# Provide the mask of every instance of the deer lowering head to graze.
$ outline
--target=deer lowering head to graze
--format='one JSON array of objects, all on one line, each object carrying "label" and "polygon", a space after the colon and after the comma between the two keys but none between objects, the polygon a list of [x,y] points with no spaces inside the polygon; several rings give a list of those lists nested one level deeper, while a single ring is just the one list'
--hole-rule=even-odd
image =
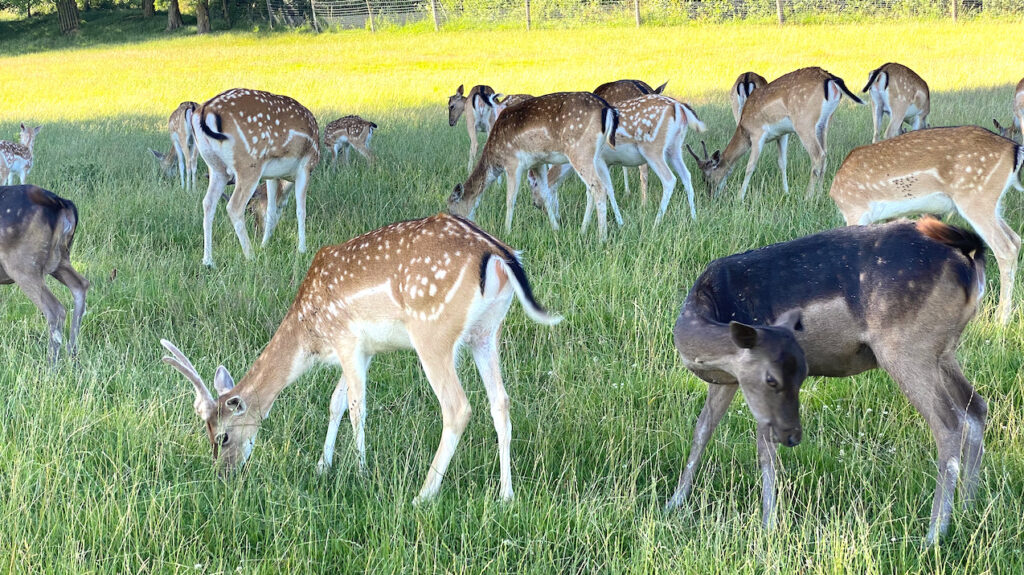
[{"label": "deer lowering head to graze", "polygon": [[674,342],[687,368],[710,384],[706,401],[696,424],[692,445],[676,491],[665,507],[672,510],[688,498],[703,450],[739,388],[757,423],[757,449],[762,478],[763,525],[770,527],[774,523],[776,469],[778,465],[776,442],[795,447],[801,440],[798,393],[806,376],[844,377],[879,367],[887,372],[930,427],[938,448],[938,474],[927,541],[932,544],[948,527],[958,477],[962,477],[960,497],[966,505],[977,488],[987,404],[962,374],[955,353],[964,327],[976,312],[984,284],[984,245],[977,235],[928,218],[918,222],[900,221],[882,225],[839,228],[713,261],[690,289],[674,328]]},{"label": "deer lowering head to graze", "polygon": [[1001,126],[997,120],[993,119],[994,126],[1001,136],[1016,140],[1016,136],[1024,134],[1024,129],[1021,127],[1024,126],[1024,79],[1021,79],[1019,83],[1016,85],[1013,104],[1013,111],[1011,123],[1005,127]]},{"label": "deer lowering head to graze", "polygon": [[[687,194],[692,219],[696,219],[693,189],[690,174],[683,161],[682,146],[689,127],[701,133],[707,129],[689,106],[664,95],[652,94],[631,99],[617,105],[620,116],[616,137],[616,148],[604,147],[603,158],[608,165],[651,167],[662,182],[663,194],[654,225],[660,223],[673,193],[678,175]],[[571,166],[564,164],[553,168],[547,172],[548,184],[552,195],[557,194],[557,189],[562,180],[571,172]],[[529,182],[534,192],[539,193],[541,182],[531,177]]]},{"label": "deer lowering head to graze", "polygon": [[369,147],[371,138],[377,125],[356,115],[349,115],[330,122],[324,130],[324,146],[333,151],[333,163],[337,162],[339,150],[343,152],[344,161],[346,164],[350,163],[350,153],[353,148],[371,164],[375,161],[375,156]]},{"label": "deer lowering head to graze", "polygon": [[[618,108],[627,101],[641,96],[653,94],[662,94],[667,86],[667,81],[655,89],[648,84],[640,80],[625,79],[605,83],[599,86],[594,90],[594,94],[602,98],[614,107]],[[648,168],[646,164],[642,164],[638,168],[640,185],[641,201],[642,206],[647,206],[648,180]],[[623,165],[622,171],[625,195],[630,194],[630,187],[627,166]]]},{"label": "deer lowering head to graze", "polygon": [[0,141],[0,171],[5,177],[0,180],[0,185],[14,185],[16,174],[20,180],[20,184],[24,185],[33,166],[33,152],[34,142],[42,126],[31,128],[22,123],[20,127],[20,142]]},{"label": "deer lowering head to graze", "polygon": [[70,289],[74,301],[74,308],[67,351],[73,358],[77,352],[77,340],[85,307],[85,299],[90,283],[74,269],[70,260],[70,252],[78,222],[77,207],[71,202],[37,186],[0,186],[0,284],[16,284],[46,317],[49,330],[49,362],[55,365],[63,340],[62,334],[66,318],[66,309],[46,286],[45,276],[51,275]]},{"label": "deer lowering head to graze", "polygon": [[849,225],[864,224],[920,213],[948,214],[955,211],[965,218],[990,248],[998,265],[1000,276],[1000,295],[997,315],[1004,324],[1010,320],[1015,273],[1021,244],[1020,238],[1002,218],[1003,197],[1011,187],[1024,191],[1018,179],[1024,159],[1024,147],[977,126],[962,126],[918,130],[851,151],[837,172],[829,193]]},{"label": "deer lowering head to graze", "polygon": [[470,141],[470,148],[468,170],[472,171],[477,156],[478,144],[477,133],[489,134],[496,117],[495,109],[491,104],[490,97],[496,92],[488,85],[476,85],[469,91],[468,95],[464,95],[464,86],[460,85],[457,89],[455,94],[449,97],[448,104],[449,125],[454,127],[461,115],[465,114],[466,120],[466,126]]},{"label": "deer lowering head to graze", "polygon": [[169,118],[168,127],[172,144],[171,150],[166,154],[150,149],[160,166],[161,173],[168,177],[173,177],[175,164],[179,176],[181,187],[187,189],[194,189],[198,160],[198,151],[193,132],[191,117],[199,105],[190,101],[184,101],[172,113]]},{"label": "deer lowering head to graze", "polygon": [[[601,154],[607,145],[614,146],[619,113],[601,98],[587,92],[562,92],[537,97],[505,110],[496,121],[479,160],[465,183],[456,185],[448,200],[449,210],[456,215],[471,217],[485,189],[504,170],[507,185],[505,230],[510,230],[515,203],[522,177],[527,171],[544,164],[570,163],[587,186],[587,206],[581,232],[587,229],[594,203],[597,207],[599,238],[603,241],[607,238],[606,199],[610,201],[617,222],[622,225],[622,218],[615,201],[607,165]],[[544,203],[552,228],[558,229],[558,199],[544,186]]]},{"label": "deer lowering head to graze", "polygon": [[400,349],[414,349],[441,406],[443,429],[438,449],[416,502],[434,497],[472,412],[455,369],[460,349],[469,347],[486,389],[498,438],[501,498],[512,499],[509,402],[501,377],[498,334],[514,297],[518,298],[530,319],[551,326],[562,318],[547,313],[533,297],[527,277],[513,250],[463,218],[442,214],[428,218],[393,224],[335,246],[323,247],[316,255],[294,301],[271,340],[237,386],[225,366],[218,368],[213,382],[220,398],[215,400],[186,356],[167,340],[161,342],[171,355],[163,359],[195,384],[195,409],[206,425],[215,461],[229,472],[243,464],[251,453],[259,426],[281,391],[319,361],[342,366],[343,374],[331,396],[329,427],[318,469],[323,472],[331,467],[338,428],[347,407],[350,415],[361,471],[365,469],[366,373],[374,354]]},{"label": "deer lowering head to graze", "polygon": [[742,110],[751,93],[755,90],[766,86],[768,82],[765,78],[754,72],[749,71],[740,75],[734,83],[730,91],[730,97],[731,107],[735,121],[738,125],[741,116]]},{"label": "deer lowering head to graze", "polygon": [[534,95],[519,93],[510,95],[498,94],[492,94],[488,99],[495,112],[495,119],[506,109],[534,98]]},{"label": "deer lowering head to graze", "polygon": [[213,266],[212,225],[218,201],[229,181],[234,178],[236,185],[226,208],[246,259],[253,256],[244,218],[244,211],[258,184],[264,179],[268,180],[269,207],[263,232],[262,245],[266,245],[278,221],[276,196],[279,187],[277,180],[286,179],[294,182],[298,225],[298,252],[305,252],[305,230],[306,190],[310,174],[319,161],[319,131],[315,118],[307,109],[292,98],[256,90],[232,89],[218,95],[201,105],[192,115],[193,130],[199,151],[208,165],[210,176],[209,188],[203,202],[204,218],[204,265]]},{"label": "deer lowering head to graze", "polygon": [[911,69],[898,63],[887,63],[871,72],[867,83],[861,92],[870,93],[873,106],[873,129],[872,142],[879,142],[879,132],[884,116],[888,115],[891,119],[883,137],[887,139],[900,134],[903,124],[909,124],[914,131],[926,127],[927,117],[930,111],[930,93],[927,83]]},{"label": "deer lowering head to graze", "polygon": [[700,158],[690,149],[701,169],[709,193],[716,194],[723,188],[728,176],[744,154],[750,152],[739,197],[743,199],[765,143],[777,140],[779,147],[779,164],[784,192],[788,193],[788,182],[786,173],[788,137],[795,133],[811,158],[811,173],[806,193],[807,197],[813,196],[822,182],[825,167],[827,133],[831,118],[844,94],[859,104],[864,103],[849,91],[842,79],[818,67],[798,69],[784,75],[751,93],[744,104],[736,130],[724,151]]}]

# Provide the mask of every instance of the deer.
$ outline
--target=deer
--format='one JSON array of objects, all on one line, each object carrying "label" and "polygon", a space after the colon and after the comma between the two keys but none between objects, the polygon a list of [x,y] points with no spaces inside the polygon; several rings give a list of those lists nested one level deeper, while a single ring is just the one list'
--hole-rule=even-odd
[{"label": "deer", "polygon": [[0,141],[0,163],[4,169],[2,173],[7,175],[0,181],[0,185],[14,185],[16,175],[20,180],[20,184],[25,185],[27,177],[33,166],[33,150],[35,138],[41,130],[42,126],[31,128],[22,123],[20,127],[20,142]]},{"label": "deer", "polygon": [[333,163],[337,163],[339,150],[343,152],[343,157],[346,164],[350,164],[350,153],[353,148],[366,159],[368,163],[372,164],[376,158],[369,146],[372,135],[377,125],[356,115],[349,115],[330,122],[324,130],[324,146],[333,150]]},{"label": "deer", "polygon": [[[587,186],[587,205],[580,233],[585,233],[596,203],[599,239],[603,243],[607,238],[607,213],[606,200],[610,202],[617,223],[622,226],[622,218],[615,200],[608,167],[603,158],[604,146],[614,146],[619,115],[615,108],[594,94],[585,92],[562,92],[537,97],[505,110],[496,120],[479,160],[466,181],[456,185],[447,202],[450,213],[471,219],[483,192],[501,173],[505,174],[507,187],[505,229],[510,232],[513,212],[522,174],[543,164],[570,163]],[[546,186],[542,186],[543,201],[552,228],[558,230],[558,199]]]},{"label": "deer", "polygon": [[777,141],[779,146],[778,164],[781,172],[783,189],[788,195],[789,188],[786,171],[789,134],[796,134],[811,159],[812,167],[805,197],[811,198],[822,184],[825,167],[827,133],[831,118],[844,94],[859,105],[865,103],[848,89],[842,79],[818,67],[808,67],[788,73],[752,92],[745,101],[736,130],[724,151],[715,151],[710,157],[704,149],[704,158],[698,156],[688,145],[689,152],[698,162],[709,194],[715,194],[721,191],[729,174],[748,150],[750,154],[738,198],[743,199],[765,142]]},{"label": "deer", "polygon": [[514,296],[530,319],[544,325],[556,325],[562,318],[546,311],[536,300],[516,251],[460,216],[441,214],[422,219],[391,224],[338,245],[321,248],[316,254],[292,304],[269,343],[236,386],[226,366],[217,367],[213,382],[219,398],[215,399],[186,355],[167,339],[160,341],[169,354],[162,359],[183,374],[195,387],[194,409],[206,426],[214,461],[225,474],[237,470],[250,457],[259,428],[281,391],[318,362],[340,365],[343,373],[331,395],[327,435],[317,468],[322,474],[332,467],[338,428],[347,408],[351,421],[360,471],[366,473],[365,434],[367,369],[375,354],[400,349],[415,349],[431,387],[440,403],[443,428],[440,443],[415,504],[434,498],[472,412],[455,368],[460,351],[468,346],[486,389],[498,441],[501,500],[514,499],[511,474],[509,398],[502,381],[498,335]]},{"label": "deer", "polygon": [[731,107],[735,122],[739,124],[741,113],[746,101],[754,90],[765,87],[768,83],[765,78],[754,72],[749,71],[739,75],[733,85],[730,91],[730,97]]},{"label": "deer", "polygon": [[1022,127],[1024,124],[1024,79],[1021,79],[1016,86],[1013,104],[1013,116],[1010,124],[1005,127],[1001,126],[997,119],[993,119],[993,123],[998,133],[1002,136],[1009,139],[1015,139],[1015,135],[1020,135],[1024,134]]},{"label": "deer", "polygon": [[927,83],[916,73],[906,66],[896,63],[888,63],[870,72],[868,81],[862,92],[869,93],[873,106],[873,124],[872,143],[879,142],[879,132],[884,116],[889,115],[890,121],[884,135],[886,139],[900,135],[904,124],[910,124],[913,131],[927,126],[927,117],[930,111],[930,93]]},{"label": "deer", "polygon": [[1000,277],[1000,294],[997,316],[1005,325],[1011,317],[1013,289],[1021,239],[1002,218],[1003,197],[1011,187],[1024,191],[1018,180],[1024,160],[1024,147],[977,126],[963,126],[922,129],[852,150],[838,170],[829,193],[848,225],[865,224],[918,213],[960,214],[982,238],[991,250],[998,266]]},{"label": "deer", "polygon": [[980,236],[928,217],[916,222],[904,220],[879,225],[843,227],[712,261],[690,289],[673,329],[675,346],[686,368],[709,384],[707,397],[696,423],[692,445],[675,493],[666,503],[666,511],[682,505],[690,495],[701,455],[739,388],[757,424],[756,439],[762,487],[762,526],[771,529],[775,523],[777,444],[794,447],[803,440],[799,412],[799,389],[807,376],[845,377],[876,368],[886,371],[929,426],[938,448],[938,474],[926,542],[931,546],[948,530],[958,478],[961,502],[968,505],[975,496],[983,450],[983,437],[988,405],[963,375],[955,353],[964,328],[975,314],[984,290],[985,248]]},{"label": "deer", "polygon": [[[605,147],[602,157],[608,165],[651,167],[662,183],[663,195],[655,220],[655,227],[661,222],[675,188],[677,172],[688,197],[691,219],[696,220],[693,188],[690,174],[683,161],[682,147],[688,128],[692,126],[697,132],[706,132],[706,127],[689,105],[659,94],[649,94],[629,100],[616,106],[620,116],[614,149]],[[556,194],[558,186],[572,172],[570,164],[563,164],[549,170],[545,175],[552,194]],[[541,183],[536,178],[528,178],[529,183],[536,196]]]},{"label": "deer", "polygon": [[[666,82],[654,89],[648,84],[640,80],[625,79],[605,83],[599,86],[594,90],[594,94],[604,99],[610,104],[617,108],[622,104],[631,99],[650,94],[662,94],[667,86]],[[648,178],[648,168],[646,164],[641,164],[638,168],[639,174],[641,197],[641,206],[647,206]],[[630,194],[630,188],[627,168],[624,164],[622,169],[624,189],[626,194]]]},{"label": "deer", "polygon": [[489,96],[488,101],[494,109],[495,115],[495,119],[506,109],[534,98],[532,94],[519,93],[507,95],[499,93]]},{"label": "deer", "polygon": [[63,341],[63,334],[67,310],[47,287],[45,279],[49,274],[66,286],[72,293],[74,306],[67,349],[72,358],[77,357],[79,332],[86,307],[86,296],[90,282],[75,270],[69,258],[79,219],[77,208],[74,203],[36,186],[22,185],[18,186],[0,186],[0,284],[16,284],[47,319],[49,334],[48,360],[51,367],[56,366]]},{"label": "deer", "polygon": [[165,154],[152,149],[149,150],[157,160],[162,174],[168,177],[173,177],[174,166],[176,165],[182,189],[194,189],[198,160],[198,152],[192,128],[191,117],[199,106],[196,102],[184,101],[170,115],[168,125],[172,146],[171,150]]},{"label": "deer", "polygon": [[281,178],[294,181],[298,227],[298,253],[304,253],[306,249],[305,233],[306,191],[310,174],[319,162],[319,131],[316,120],[309,110],[292,98],[263,91],[236,88],[224,92],[203,103],[191,116],[193,130],[199,152],[209,167],[210,183],[203,204],[204,253],[203,264],[211,268],[214,264],[212,249],[212,225],[218,202],[230,180],[235,179],[236,185],[227,206],[227,211],[246,259],[252,259],[252,250],[245,224],[244,211],[258,184],[266,178],[269,201],[261,245],[266,245],[278,222],[277,199]]},{"label": "deer", "polygon": [[455,94],[449,97],[448,104],[449,125],[454,128],[460,116],[465,113],[466,126],[470,141],[468,171],[472,172],[477,156],[478,146],[478,133],[489,134],[496,117],[494,109],[490,103],[489,96],[495,94],[494,89],[486,85],[477,85],[470,89],[468,95],[464,95],[464,85],[460,84]]}]

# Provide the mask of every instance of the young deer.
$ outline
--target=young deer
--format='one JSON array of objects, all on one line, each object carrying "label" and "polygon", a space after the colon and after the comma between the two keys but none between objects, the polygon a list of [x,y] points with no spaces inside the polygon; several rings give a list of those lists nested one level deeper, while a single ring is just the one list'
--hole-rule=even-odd
[{"label": "young deer", "polygon": [[1024,191],[1018,180],[1024,158],[1024,147],[977,126],[919,129],[918,130],[851,151],[837,172],[829,193],[849,225],[870,223],[912,214],[957,212],[968,221],[993,252],[1000,272],[1000,301],[997,315],[1004,324],[1010,320],[1015,273],[1021,244],[1020,239],[1001,216],[1003,197],[1011,187]]},{"label": "young deer", "polygon": [[443,426],[440,444],[416,502],[435,496],[472,411],[455,370],[460,348],[469,347],[485,385],[498,438],[501,499],[512,500],[509,401],[501,378],[498,333],[514,297],[518,298],[530,319],[551,326],[562,319],[546,312],[534,298],[527,277],[513,250],[463,218],[442,214],[423,219],[392,224],[336,246],[324,247],[316,254],[294,302],[267,346],[237,386],[225,366],[217,367],[214,384],[220,398],[215,400],[186,356],[167,340],[161,342],[172,355],[163,359],[187,377],[196,388],[195,409],[206,425],[215,461],[229,472],[242,465],[250,456],[260,424],[281,391],[319,361],[342,366],[343,374],[331,397],[329,426],[318,470],[325,471],[331,467],[338,428],[347,406],[353,428],[361,472],[365,467],[366,373],[372,357],[379,352],[414,348],[441,406]]},{"label": "young deer", "polygon": [[[682,147],[688,128],[692,126],[698,132],[704,132],[706,128],[689,106],[666,96],[651,94],[629,100],[616,106],[620,115],[615,148],[604,148],[603,158],[608,165],[651,167],[662,182],[663,194],[654,225],[660,224],[675,188],[678,173],[688,197],[692,219],[696,220],[693,189],[690,174],[683,161]],[[567,163],[550,169],[546,175],[552,195],[557,194],[558,185],[573,171]],[[538,194],[541,183],[537,179],[529,178],[531,189]]]},{"label": "young deer", "polygon": [[330,122],[324,130],[324,146],[333,150],[333,163],[337,162],[339,150],[343,152],[344,161],[347,165],[350,161],[350,152],[353,148],[359,153],[371,164],[375,161],[375,156],[369,147],[373,132],[378,126],[374,123],[355,115],[349,115]]},{"label": "young deer", "polygon": [[260,180],[267,179],[268,207],[262,242],[265,246],[278,222],[277,197],[280,179],[285,178],[294,181],[298,227],[298,252],[305,252],[305,230],[306,190],[310,174],[319,161],[319,131],[315,118],[307,109],[292,98],[255,90],[233,89],[218,95],[201,105],[191,117],[197,146],[209,169],[210,183],[203,202],[204,218],[204,265],[212,266],[212,226],[217,204],[228,182],[233,178],[236,184],[227,207],[227,211],[246,258],[251,259],[252,251],[244,219],[244,211]]},{"label": "young deer", "polygon": [[0,187],[0,284],[15,283],[46,317],[49,328],[49,360],[52,366],[56,363],[63,340],[62,336],[67,311],[46,285],[45,276],[51,275],[70,289],[74,300],[74,309],[67,352],[73,357],[77,354],[77,339],[85,309],[86,292],[91,284],[72,267],[70,253],[78,221],[77,207],[71,202],[37,186],[18,186]]},{"label": "young deer", "polygon": [[33,166],[33,153],[34,141],[42,126],[30,128],[23,123],[20,126],[20,143],[5,141],[0,141],[0,171],[7,176],[0,180],[0,185],[14,185],[16,174],[19,178],[21,186],[26,184],[27,176]]},{"label": "young deer", "polygon": [[1001,136],[1011,139],[1015,139],[1015,135],[1019,135],[1024,134],[1022,127],[1024,124],[1024,79],[1021,79],[1015,89],[1015,93],[1013,105],[1013,116],[1010,124],[1006,127],[1001,126],[997,120],[993,119],[994,126]]},{"label": "young deer", "polygon": [[[627,101],[641,96],[653,94],[662,94],[667,86],[667,81],[655,89],[643,81],[626,79],[606,83],[599,86],[594,90],[594,94],[602,98],[614,107],[618,108]],[[638,166],[641,196],[641,206],[647,206],[648,178],[648,168],[645,163]],[[628,196],[630,189],[627,166],[623,165],[622,172],[623,176],[624,190]]]},{"label": "young deer", "polygon": [[954,354],[964,327],[976,312],[984,284],[984,245],[979,237],[929,218],[916,222],[901,221],[883,225],[840,228],[713,261],[690,289],[674,328],[674,343],[688,369],[711,386],[695,427],[692,446],[675,493],[666,504],[667,510],[681,505],[690,494],[701,454],[739,388],[757,423],[757,449],[762,478],[763,525],[770,528],[774,524],[777,442],[793,447],[801,441],[798,392],[806,376],[845,377],[878,367],[888,372],[929,425],[938,447],[938,477],[927,540],[931,545],[948,527],[958,477],[962,474],[961,499],[968,504],[977,488],[987,410],[985,401],[964,377]]},{"label": "young deer", "polygon": [[[522,176],[525,172],[543,164],[571,163],[588,188],[587,206],[581,230],[585,233],[595,202],[597,206],[599,238],[603,242],[607,237],[606,197],[610,202],[617,222],[622,225],[622,218],[615,201],[607,165],[601,153],[606,145],[614,146],[619,113],[601,98],[587,92],[563,92],[537,97],[505,110],[495,123],[478,162],[465,183],[456,185],[448,200],[449,210],[454,214],[471,218],[484,190],[504,170],[507,186],[505,230],[511,230],[512,215]],[[558,229],[558,199],[544,186],[542,193],[546,210],[552,227]]]},{"label": "young deer", "polygon": [[460,116],[465,113],[466,121],[466,126],[470,141],[470,146],[468,170],[472,172],[478,149],[478,133],[488,134],[496,118],[495,110],[491,105],[489,97],[495,93],[492,87],[485,85],[478,85],[471,88],[469,94],[464,96],[464,86],[460,85],[457,89],[455,94],[449,97],[448,104],[449,126],[454,127]]},{"label": "young deer", "polygon": [[750,153],[739,197],[743,199],[765,142],[779,141],[779,163],[784,193],[789,191],[786,171],[788,138],[794,132],[811,157],[812,168],[806,194],[809,199],[822,183],[825,168],[827,133],[831,117],[844,94],[859,104],[864,103],[848,90],[843,80],[818,67],[798,69],[784,75],[751,93],[744,104],[738,125],[724,152],[716,151],[711,156],[699,157],[688,147],[690,152],[698,162],[710,193],[717,193],[723,188],[729,174],[749,149]]},{"label": "young deer", "polygon": [[878,142],[880,128],[885,114],[891,118],[884,135],[886,139],[900,135],[904,123],[911,124],[913,131],[926,127],[927,117],[930,111],[930,93],[927,83],[917,74],[906,66],[896,63],[887,63],[870,73],[868,81],[862,92],[869,93],[873,104],[873,126],[872,143]]},{"label": "young deer", "polygon": [[186,101],[181,103],[170,115],[168,125],[172,146],[171,150],[166,154],[150,149],[159,164],[161,173],[168,177],[173,177],[174,166],[176,165],[181,187],[185,189],[194,189],[198,160],[198,151],[195,141],[191,118],[198,106],[196,102]]},{"label": "young deer", "polygon": [[741,113],[745,104],[751,93],[755,90],[765,87],[768,83],[765,78],[754,72],[749,71],[740,75],[734,83],[730,91],[730,99],[734,120],[739,124]]}]

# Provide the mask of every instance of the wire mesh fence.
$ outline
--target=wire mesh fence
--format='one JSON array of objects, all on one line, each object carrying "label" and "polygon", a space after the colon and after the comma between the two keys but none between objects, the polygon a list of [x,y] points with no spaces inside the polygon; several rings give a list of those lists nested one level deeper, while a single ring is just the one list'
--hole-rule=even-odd
[{"label": "wire mesh fence", "polygon": [[572,27],[604,22],[626,22],[638,25],[668,25],[694,21],[758,20],[765,21],[892,18],[925,18],[1024,17],[1024,0],[256,0],[264,4],[272,25],[292,27],[308,25],[318,29],[327,27],[376,29],[381,27],[402,26],[416,22],[427,22],[438,28],[448,25],[473,26]]}]

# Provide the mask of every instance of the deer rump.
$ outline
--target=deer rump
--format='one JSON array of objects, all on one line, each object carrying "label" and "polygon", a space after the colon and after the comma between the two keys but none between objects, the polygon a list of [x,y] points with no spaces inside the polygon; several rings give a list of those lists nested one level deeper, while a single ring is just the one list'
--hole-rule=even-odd
[{"label": "deer rump", "polygon": [[[38,187],[26,185],[18,186],[0,187],[0,240],[0,283],[6,284],[13,283],[3,265],[5,258],[16,256],[12,252],[26,240],[34,237],[38,238],[33,244],[45,249],[46,257],[43,273],[50,273],[54,271],[61,259],[70,253],[78,221],[78,211],[74,203]],[[44,224],[46,229],[40,229],[39,224]]]}]

